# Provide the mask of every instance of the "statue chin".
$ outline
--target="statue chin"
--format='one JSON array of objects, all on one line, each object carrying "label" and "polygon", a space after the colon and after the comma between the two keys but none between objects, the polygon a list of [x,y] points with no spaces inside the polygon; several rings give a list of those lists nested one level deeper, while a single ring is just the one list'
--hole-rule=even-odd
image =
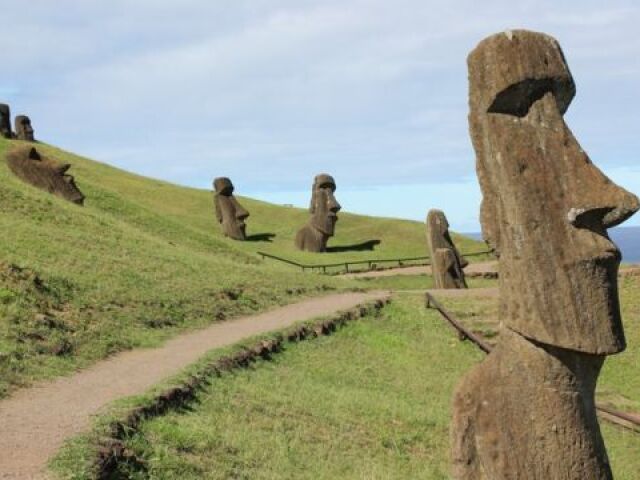
[{"label": "statue chin", "polygon": [[323,234],[330,237],[334,235],[335,229],[335,224],[338,218],[334,217],[329,217],[321,219],[314,219],[312,222],[312,226],[317,230]]}]

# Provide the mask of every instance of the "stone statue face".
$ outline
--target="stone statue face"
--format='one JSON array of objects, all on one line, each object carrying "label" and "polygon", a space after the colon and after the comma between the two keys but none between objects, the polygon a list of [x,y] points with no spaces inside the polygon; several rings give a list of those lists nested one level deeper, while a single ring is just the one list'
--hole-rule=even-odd
[{"label": "stone statue face", "polygon": [[34,141],[34,131],[31,124],[30,118],[24,115],[16,116],[15,123],[16,138],[20,140],[29,141]]},{"label": "stone statue face", "polygon": [[500,262],[501,316],[506,326],[529,338],[540,342],[586,353],[607,354],[624,350],[625,344],[617,292],[617,272],[621,254],[607,235],[607,229],[619,224],[639,209],[638,198],[613,183],[593,164],[565,123],[563,116],[576,92],[574,82],[559,45],[552,37],[535,32],[513,31],[495,35],[481,42],[468,58],[470,89],[470,131],[477,159],[477,171],[483,195],[481,220],[484,238],[497,250]]},{"label": "stone statue face", "polygon": [[224,177],[220,177],[215,179],[213,184],[215,192],[215,202],[216,216],[223,229],[224,234],[229,237],[238,240],[246,240],[246,226],[245,221],[249,216],[249,212],[244,209],[233,195],[234,188],[232,183],[229,178]]},{"label": "stone statue face", "polygon": [[[427,219],[427,223],[429,230],[430,234],[432,237],[437,235],[443,237],[446,235],[448,237],[448,233],[449,225],[444,212],[440,210],[433,209],[428,212]],[[442,247],[444,245],[438,245],[438,247]]]},{"label": "stone statue face", "polygon": [[35,148],[22,148],[11,151],[7,155],[7,162],[11,171],[24,181],[36,187],[63,198],[79,205],[83,205],[85,197],[75,184],[74,177],[66,173],[70,166],[69,164],[61,164],[54,160],[40,155]]},{"label": "stone statue face", "polygon": [[6,138],[12,138],[11,122],[10,109],[9,105],[5,104],[0,104],[0,135]]},{"label": "stone statue face", "polygon": [[338,219],[337,214],[341,208],[334,195],[336,189],[336,185],[332,176],[325,174],[320,174],[315,177],[312,194],[310,210],[312,214],[311,225],[319,231],[328,236],[334,236],[335,225]]}]

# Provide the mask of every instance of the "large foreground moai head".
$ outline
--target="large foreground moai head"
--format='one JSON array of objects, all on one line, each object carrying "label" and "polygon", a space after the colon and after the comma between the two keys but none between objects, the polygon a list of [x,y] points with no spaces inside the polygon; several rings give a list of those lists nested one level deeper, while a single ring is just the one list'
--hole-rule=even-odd
[{"label": "large foreground moai head", "polygon": [[551,37],[540,33],[518,30],[494,35],[482,41],[468,57],[470,93],[470,131],[477,158],[477,172],[482,192],[481,220],[483,235],[499,256],[500,270],[501,317],[507,327],[532,340],[589,354],[611,354],[624,350],[625,344],[617,291],[617,272],[621,254],[608,237],[607,229],[623,222],[639,208],[638,198],[613,183],[591,161],[562,119],[575,93],[575,85],[559,44]]},{"label": "large foreground moai head", "polygon": [[532,480],[562,479],[573,480],[612,480],[612,474],[597,419],[594,396],[597,379],[606,355],[624,349],[616,282],[620,253],[607,236],[607,229],[625,220],[639,208],[638,198],[613,184],[590,162],[562,118],[576,90],[558,42],[546,35],[524,31],[513,31],[494,35],[482,41],[468,57],[470,92],[470,130],[477,157],[477,171],[483,195],[481,218],[484,237],[496,250],[500,261],[501,332],[497,345],[485,360],[468,372],[455,390],[451,425],[453,477],[462,480],[507,479]]},{"label": "large foreground moai head", "polygon": [[7,138],[12,138],[11,119],[10,109],[9,105],[5,104],[0,104],[0,136]]},{"label": "large foreground moai head", "polygon": [[217,220],[222,226],[224,235],[236,240],[246,240],[246,226],[245,221],[250,215],[248,211],[244,209],[233,195],[234,188],[230,179],[226,177],[219,177],[214,180],[213,184],[215,192],[214,197],[215,210]]},{"label": "large foreground moai head", "polygon": [[70,164],[61,164],[54,160],[40,155],[35,148],[29,147],[24,147],[10,151],[7,155],[7,162],[10,169],[14,174],[24,181],[36,187],[63,198],[77,204],[82,205],[85,198],[76,185],[73,176],[66,174],[67,170],[70,168]]},{"label": "large foreground moai head", "polygon": [[30,118],[25,115],[18,115],[15,119],[15,134],[17,139],[25,141],[34,141],[34,131],[32,127]]},{"label": "large foreground moai head", "polygon": [[449,224],[443,211],[435,209],[431,209],[428,213],[426,221],[427,227],[427,237],[432,263],[432,272],[434,279],[434,288],[467,288],[463,270],[462,269],[469,263],[459,253],[452,240],[449,233]]},{"label": "large foreground moai head", "polygon": [[334,235],[335,225],[338,219],[337,214],[341,208],[334,195],[336,188],[336,184],[334,179],[331,175],[325,174],[319,174],[314,178],[314,182],[312,188],[312,195],[310,206],[311,219],[303,228],[298,231],[295,242],[298,249],[314,252],[325,252],[327,244],[328,238]]}]

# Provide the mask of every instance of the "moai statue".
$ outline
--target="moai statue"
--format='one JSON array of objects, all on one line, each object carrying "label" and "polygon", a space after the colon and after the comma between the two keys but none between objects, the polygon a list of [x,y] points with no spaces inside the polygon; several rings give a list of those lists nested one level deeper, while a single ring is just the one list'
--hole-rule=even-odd
[{"label": "moai statue", "polygon": [[467,260],[462,257],[455,246],[449,234],[449,225],[444,213],[442,210],[431,209],[428,213],[426,221],[427,227],[427,239],[429,247],[431,259],[431,267],[434,280],[434,288],[440,289],[467,288],[463,268],[468,265]]},{"label": "moai statue", "polygon": [[70,164],[61,164],[54,160],[46,157],[42,157],[33,147],[25,147],[11,150],[7,155],[7,163],[11,171],[23,181],[47,192],[63,198],[82,206],[85,198],[76,185],[73,176],[66,174],[67,170],[70,168]]},{"label": "moai statue", "polygon": [[307,224],[298,231],[295,240],[295,246],[300,250],[315,252],[325,252],[329,238],[334,235],[335,225],[338,219],[337,214],[341,208],[334,195],[336,189],[336,185],[333,177],[327,174],[320,174],[315,177],[312,189],[312,196],[310,206],[311,217]]},{"label": "moai statue", "polygon": [[0,104],[0,134],[2,137],[10,139],[13,138],[11,127],[11,120],[10,109],[9,105],[5,104]]},{"label": "moai statue", "polygon": [[246,240],[246,226],[245,221],[250,215],[248,211],[244,209],[233,195],[234,187],[230,179],[225,177],[214,178],[213,186],[215,191],[214,196],[214,201],[216,217],[222,228],[224,235],[236,240]]},{"label": "moai statue", "polygon": [[15,119],[15,137],[19,140],[28,141],[32,142],[35,141],[34,136],[34,131],[32,127],[30,118],[25,115],[18,115]]},{"label": "moai statue", "polygon": [[468,57],[470,100],[470,131],[476,155],[477,172],[482,192],[481,221],[484,239],[497,251],[500,273],[500,317],[503,327],[497,346],[487,358],[464,377],[454,396],[452,428],[452,456],[454,479],[585,480],[611,480],[612,474],[596,415],[594,394],[597,378],[606,356],[625,349],[617,289],[617,273],[621,255],[607,235],[607,229],[623,222],[640,208],[639,199],[612,182],[592,163],[562,119],[575,93],[574,82],[557,40],[541,33],[517,30],[494,35],[481,42]]}]

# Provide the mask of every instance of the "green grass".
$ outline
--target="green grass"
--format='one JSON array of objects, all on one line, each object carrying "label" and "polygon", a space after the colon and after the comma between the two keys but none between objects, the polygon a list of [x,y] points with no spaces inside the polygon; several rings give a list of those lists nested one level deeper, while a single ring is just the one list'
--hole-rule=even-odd
[{"label": "green grass", "polygon": [[[435,310],[424,310],[422,296],[405,294],[399,297],[383,311],[382,317],[357,322],[331,336],[291,346],[271,362],[260,362],[251,369],[224,376],[213,381],[194,407],[144,422],[140,430],[127,440],[126,446],[146,462],[144,469],[123,465],[121,472],[126,478],[139,479],[335,479],[449,479],[449,441],[450,403],[453,389],[463,374],[484,357],[474,346],[459,341]],[[640,436],[608,425],[602,426],[616,477],[622,480],[634,480],[640,465]],[[76,453],[87,447],[77,442]]]},{"label": "green grass", "polygon": [[[3,157],[9,148],[22,142],[0,139],[0,202],[2,206],[0,224],[0,397],[14,388],[36,380],[62,374],[124,349],[155,345],[179,331],[293,301],[294,297],[319,294],[329,289],[352,288],[357,283],[325,276],[300,273],[287,265],[261,260],[255,252],[262,249],[293,257],[293,233],[307,218],[306,212],[244,198],[240,199],[251,212],[249,234],[276,233],[273,242],[238,242],[224,238],[214,218],[212,192],[188,188],[131,174],[45,145],[37,145],[40,152],[72,165],[70,172],[87,198],[83,208],[26,185],[10,173]],[[336,244],[381,237],[380,251],[365,254],[411,255],[423,252],[422,224],[414,222],[343,215]],[[350,260],[350,252],[323,255],[309,254],[305,258]]]}]

